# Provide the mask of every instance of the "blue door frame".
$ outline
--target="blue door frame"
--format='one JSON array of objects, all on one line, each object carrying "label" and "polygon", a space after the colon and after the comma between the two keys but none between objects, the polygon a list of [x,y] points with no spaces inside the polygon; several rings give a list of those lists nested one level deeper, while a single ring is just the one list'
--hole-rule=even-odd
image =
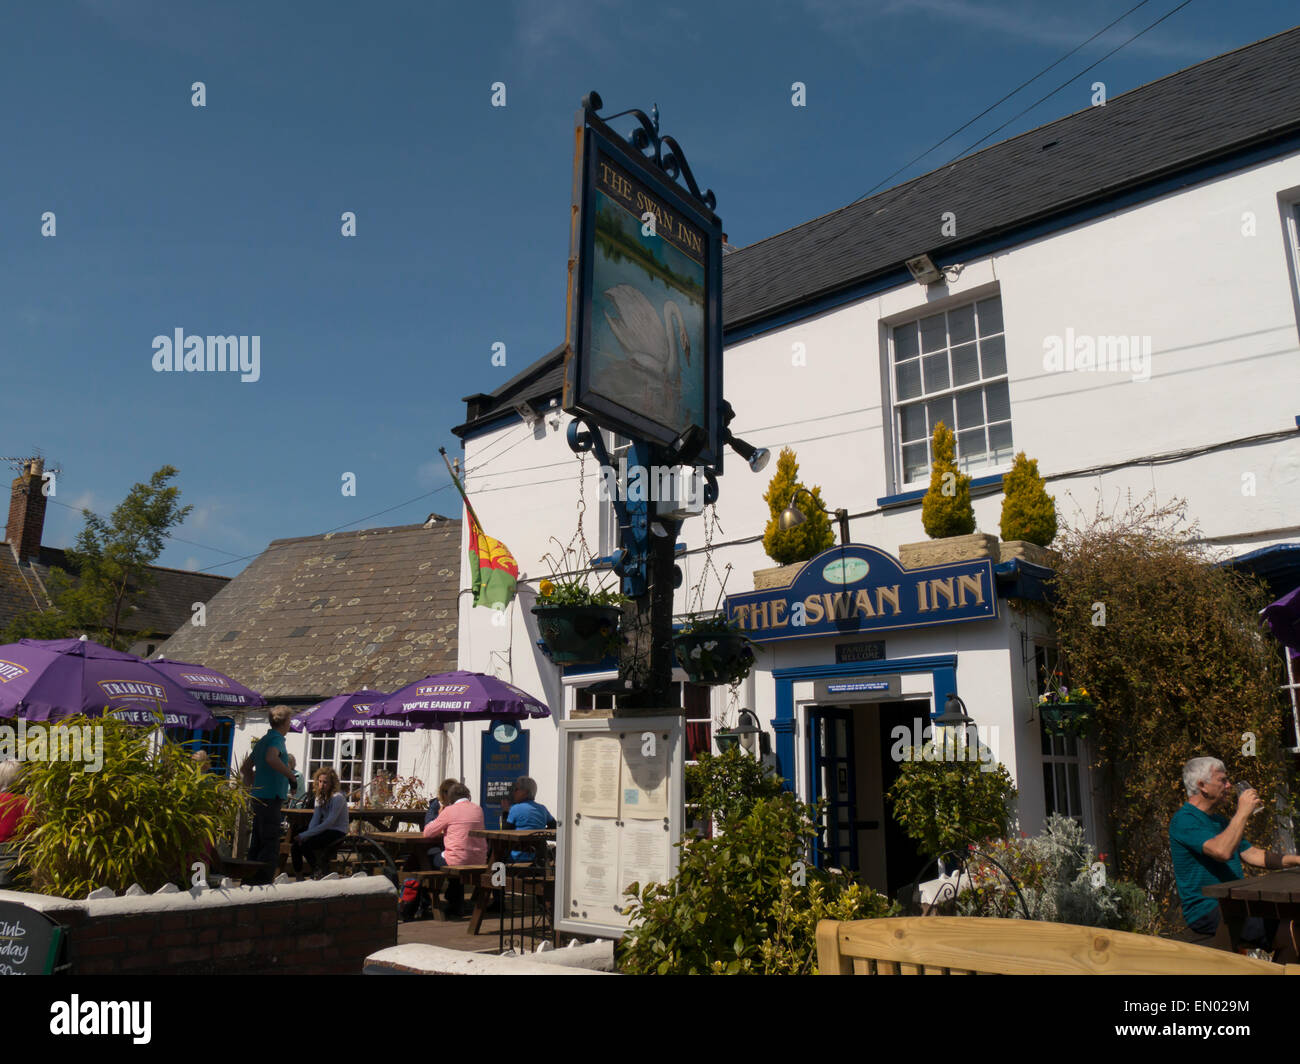
[{"label": "blue door frame", "polygon": [[[932,718],[940,712],[943,700],[950,693],[957,693],[956,676],[957,655],[936,655],[932,656],[842,664],[815,665],[773,670],[772,675],[776,685],[775,697],[776,711],[773,727],[776,738],[777,769],[783,780],[784,789],[793,791],[795,786],[795,713],[793,687],[798,682],[817,679],[879,674],[930,673],[932,680],[934,696],[931,706]],[[810,771],[810,799],[815,803],[818,798],[816,773]]]}]

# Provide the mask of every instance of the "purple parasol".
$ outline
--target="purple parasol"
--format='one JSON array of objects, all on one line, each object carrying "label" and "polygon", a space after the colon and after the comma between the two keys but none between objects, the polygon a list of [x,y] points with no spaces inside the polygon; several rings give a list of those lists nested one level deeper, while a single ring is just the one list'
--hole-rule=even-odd
[{"label": "purple parasol", "polygon": [[1274,636],[1289,649],[1291,658],[1300,657],[1300,587],[1297,587],[1278,600],[1265,607],[1261,612],[1261,616],[1267,621]]},{"label": "purple parasol", "polygon": [[380,730],[413,731],[422,727],[441,730],[442,724],[432,721],[422,724],[403,717],[386,716],[379,712],[381,703],[388,697],[384,692],[366,689],[349,694],[333,696],[291,721],[291,729],[296,732],[321,733]]},{"label": "purple parasol", "polygon": [[248,688],[226,675],[201,665],[176,661],[159,656],[147,662],[154,668],[184,688],[192,697],[206,705],[233,709],[264,706],[268,703],[261,694]]},{"label": "purple parasol", "polygon": [[211,730],[217,723],[207,708],[187,694],[183,688],[141,659],[83,639],[38,640],[26,639],[0,647],[0,718],[21,716],[30,721],[55,721],[81,713],[96,716],[104,713],[130,723],[152,725],[162,713],[164,726]]},{"label": "purple parasol", "polygon": [[504,718],[545,717],[552,715],[546,705],[526,692],[498,678],[475,672],[458,670],[429,676],[395,692],[377,709],[381,713],[407,717],[416,721],[435,720],[443,723]]}]

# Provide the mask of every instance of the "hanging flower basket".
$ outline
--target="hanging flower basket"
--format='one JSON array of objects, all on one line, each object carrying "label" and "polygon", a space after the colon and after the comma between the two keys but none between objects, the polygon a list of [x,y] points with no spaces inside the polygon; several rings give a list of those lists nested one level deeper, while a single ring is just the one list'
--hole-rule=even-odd
[{"label": "hanging flower basket", "polygon": [[617,606],[591,605],[547,605],[537,604],[530,610],[538,619],[539,632],[553,661],[560,665],[597,664],[618,650],[620,645],[619,624],[622,610]]},{"label": "hanging flower basket", "polygon": [[684,630],[675,635],[673,640],[677,661],[686,673],[690,682],[707,685],[726,685],[735,684],[749,675],[755,660],[754,646],[749,639],[736,630]]},{"label": "hanging flower basket", "polygon": [[1080,697],[1055,698],[1048,697],[1039,703],[1039,711],[1044,731],[1049,735],[1083,737],[1091,730],[1097,706],[1090,701]]}]

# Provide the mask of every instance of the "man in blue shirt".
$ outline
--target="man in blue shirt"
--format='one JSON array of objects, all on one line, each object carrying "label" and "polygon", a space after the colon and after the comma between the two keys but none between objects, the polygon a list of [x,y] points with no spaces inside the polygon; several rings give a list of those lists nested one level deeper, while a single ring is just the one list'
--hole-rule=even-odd
[{"label": "man in blue shirt", "polygon": [[[1244,878],[1242,863],[1272,869],[1300,865],[1300,857],[1261,850],[1244,839],[1244,830],[1250,815],[1264,804],[1254,789],[1248,787],[1240,793],[1231,821],[1211,811],[1233,791],[1223,763],[1216,758],[1202,757],[1189,760],[1182,773],[1189,800],[1173,816],[1169,828],[1172,860],[1185,922],[1205,945],[1218,934],[1221,915],[1217,901],[1202,894],[1202,887]],[[1237,937],[1242,944],[1272,950],[1278,921],[1247,917]]]},{"label": "man in blue shirt", "polygon": [[[523,831],[556,827],[556,822],[546,807],[535,801],[537,785],[534,779],[524,776],[515,781],[512,793],[512,803],[506,817],[506,828]],[[511,852],[511,860],[515,862],[530,861],[536,856],[532,851],[516,850]]]},{"label": "man in blue shirt", "polygon": [[262,862],[267,866],[267,880],[274,877],[278,859],[281,834],[281,812],[283,801],[289,797],[291,783],[296,786],[296,775],[288,763],[288,755],[284,736],[288,733],[294,710],[286,706],[276,706],[267,714],[272,729],[256,744],[250,756],[253,768],[252,803],[253,830],[248,860]]}]

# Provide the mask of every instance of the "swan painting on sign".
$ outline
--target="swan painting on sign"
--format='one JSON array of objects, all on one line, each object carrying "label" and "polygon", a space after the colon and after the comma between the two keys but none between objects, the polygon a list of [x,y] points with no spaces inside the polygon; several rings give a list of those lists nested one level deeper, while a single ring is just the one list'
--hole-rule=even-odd
[{"label": "swan painting on sign", "polygon": [[[592,290],[594,294],[590,356],[592,391],[679,433],[693,424],[705,426],[704,305],[705,266],[686,250],[687,241],[679,239],[685,223],[664,214],[653,234],[646,235],[647,225],[629,208],[603,191],[598,191]],[[662,227],[678,239],[668,239],[657,228]]]}]

